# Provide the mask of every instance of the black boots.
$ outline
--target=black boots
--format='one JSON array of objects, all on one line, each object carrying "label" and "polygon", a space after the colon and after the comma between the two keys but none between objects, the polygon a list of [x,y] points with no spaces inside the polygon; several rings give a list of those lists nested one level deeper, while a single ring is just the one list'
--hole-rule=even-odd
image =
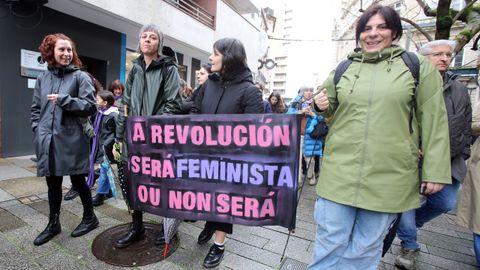
[{"label": "black boots", "polygon": [[201,245],[205,244],[206,243],[211,239],[215,231],[207,227],[205,227],[201,232],[198,237],[197,243]]},{"label": "black boots", "polygon": [[78,237],[88,233],[97,227],[98,227],[99,223],[99,222],[92,209],[90,213],[84,215],[81,222],[74,230],[71,234],[72,237]]},{"label": "black boots", "polygon": [[113,197],[112,193],[110,191],[108,194],[104,194],[98,193],[92,198],[92,202],[93,206],[99,206],[103,204],[106,199]]},{"label": "black boots", "polygon": [[211,246],[211,247],[208,254],[207,255],[204,260],[203,265],[206,268],[211,268],[215,267],[219,265],[223,257],[225,249],[223,245],[221,246],[215,244]]},{"label": "black boots", "polygon": [[118,248],[123,248],[127,247],[140,239],[144,236],[145,230],[143,223],[143,216],[141,211],[134,211],[132,215],[132,222],[130,226],[129,230],[126,235],[119,239],[115,242],[115,246]]},{"label": "black boots", "polygon": [[73,187],[71,187],[71,189],[64,195],[64,199],[65,201],[69,200],[73,200],[74,199],[79,195],[77,191],[73,189]]},{"label": "black boots", "polygon": [[59,213],[58,213],[51,215],[49,218],[49,222],[46,228],[38,235],[34,241],[34,245],[39,246],[44,244],[51,240],[53,237],[61,232],[61,227],[59,219]]}]

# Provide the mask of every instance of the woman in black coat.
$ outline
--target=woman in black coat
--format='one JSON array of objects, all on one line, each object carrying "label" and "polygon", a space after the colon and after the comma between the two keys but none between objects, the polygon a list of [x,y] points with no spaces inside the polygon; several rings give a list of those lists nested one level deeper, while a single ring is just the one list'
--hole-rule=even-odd
[{"label": "woman in black coat", "polygon": [[[225,38],[216,41],[213,47],[213,53],[209,58],[212,65],[211,69],[213,73],[200,89],[198,94],[195,98],[191,112],[198,114],[259,114],[263,113],[262,96],[254,84],[251,72],[248,68],[246,61],[246,54],[243,45],[239,40],[231,38]],[[206,244],[215,232],[215,242],[210,249],[203,263],[204,267],[209,268],[215,267],[220,264],[224,253],[224,242],[227,233],[231,235],[233,225],[228,223],[211,222],[207,222],[204,229],[200,234],[198,238],[198,244]]]},{"label": "woman in black coat", "polygon": [[87,74],[78,69],[82,64],[76,52],[74,43],[70,38],[62,34],[52,34],[46,36],[39,47],[42,57],[48,64],[48,70],[38,77],[34,91],[31,109],[31,126],[34,133],[34,142],[37,158],[37,176],[45,176],[48,187],[49,215],[49,222],[46,228],[34,241],[34,245],[42,245],[61,232],[59,217],[62,198],[62,184],[63,176],[70,175],[73,188],[79,193],[84,210],[82,221],[71,234],[72,238],[84,235],[98,226],[98,220],[93,211],[91,194],[84,177],[88,172],[89,139],[83,130],[80,118],[88,117],[96,112],[93,82]]}]

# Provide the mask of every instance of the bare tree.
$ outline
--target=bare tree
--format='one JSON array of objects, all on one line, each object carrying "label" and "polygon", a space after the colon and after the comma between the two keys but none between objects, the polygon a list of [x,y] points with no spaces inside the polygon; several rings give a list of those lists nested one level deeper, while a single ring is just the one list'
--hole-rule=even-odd
[{"label": "bare tree", "polygon": [[[458,21],[465,23],[465,29],[456,35],[454,39],[457,41],[457,45],[455,49],[455,53],[459,52],[480,30],[480,4],[476,3],[476,0],[465,0],[465,7],[460,10],[455,10],[450,7],[452,0],[438,0],[438,3],[436,7],[431,7],[423,0],[416,0],[426,16],[436,18],[436,26],[435,39],[450,39],[450,31],[453,25]],[[419,27],[412,22],[412,26],[418,29],[428,40],[432,40],[431,36],[424,31],[421,31]],[[403,20],[409,23],[407,20]]]}]

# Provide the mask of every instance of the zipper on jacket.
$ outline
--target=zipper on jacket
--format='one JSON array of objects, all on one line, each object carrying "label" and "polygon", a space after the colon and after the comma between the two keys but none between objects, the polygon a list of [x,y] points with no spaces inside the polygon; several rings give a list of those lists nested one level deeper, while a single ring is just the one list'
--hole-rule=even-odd
[{"label": "zipper on jacket", "polygon": [[356,187],[354,199],[355,206],[357,203],[360,186],[362,181],[362,177],[364,169],[365,159],[367,152],[368,147],[367,142],[370,119],[371,114],[371,110],[373,99],[373,93],[375,89],[376,78],[378,66],[380,64],[374,64],[374,68],[372,74],[371,82],[370,87],[368,94],[369,95],[368,100],[367,112],[364,131],[363,138],[363,145],[362,154],[360,160],[360,167],[359,171],[358,180],[356,184]]}]

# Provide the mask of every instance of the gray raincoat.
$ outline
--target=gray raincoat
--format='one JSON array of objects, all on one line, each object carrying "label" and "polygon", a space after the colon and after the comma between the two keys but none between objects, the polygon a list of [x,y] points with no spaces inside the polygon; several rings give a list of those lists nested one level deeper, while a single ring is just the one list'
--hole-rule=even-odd
[{"label": "gray raincoat", "polygon": [[[72,65],[64,67],[49,67],[49,70],[38,77],[34,91],[31,109],[31,125],[34,135],[33,139],[37,157],[37,176],[57,176],[87,174],[89,169],[89,138],[83,131],[79,118],[93,115],[96,111],[96,105],[92,81],[88,75]],[[57,93],[58,95],[57,105],[47,100],[47,95]]]}]

